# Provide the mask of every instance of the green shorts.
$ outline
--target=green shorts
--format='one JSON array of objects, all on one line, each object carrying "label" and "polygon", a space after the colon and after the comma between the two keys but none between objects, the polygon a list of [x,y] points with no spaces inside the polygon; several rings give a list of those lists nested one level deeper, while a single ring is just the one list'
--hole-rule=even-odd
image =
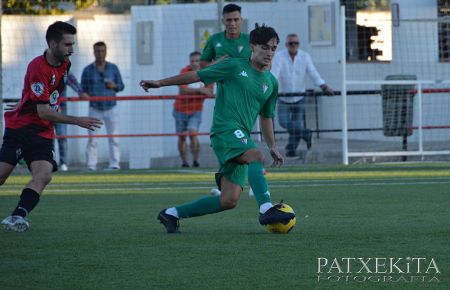
[{"label": "green shorts", "polygon": [[229,130],[222,132],[213,134],[211,137],[211,146],[213,149],[220,165],[219,171],[215,175],[216,182],[220,190],[220,181],[223,176],[233,183],[240,185],[242,189],[246,183],[248,172],[248,164],[241,164],[232,160],[241,155],[248,150],[257,147],[248,134],[241,130]]}]

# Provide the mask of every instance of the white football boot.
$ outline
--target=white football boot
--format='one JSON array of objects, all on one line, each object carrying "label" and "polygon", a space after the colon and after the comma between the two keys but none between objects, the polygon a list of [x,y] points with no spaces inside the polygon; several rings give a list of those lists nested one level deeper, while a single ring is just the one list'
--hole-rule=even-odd
[{"label": "white football boot", "polygon": [[8,231],[22,232],[26,231],[29,227],[30,226],[28,221],[22,217],[20,216],[7,216],[1,223],[2,226],[3,224],[4,229]]}]

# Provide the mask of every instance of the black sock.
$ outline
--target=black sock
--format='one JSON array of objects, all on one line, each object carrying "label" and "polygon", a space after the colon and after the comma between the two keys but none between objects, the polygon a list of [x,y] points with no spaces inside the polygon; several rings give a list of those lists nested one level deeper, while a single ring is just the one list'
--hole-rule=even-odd
[{"label": "black sock", "polygon": [[38,202],[39,202],[40,196],[37,192],[32,189],[28,188],[24,188],[20,197],[20,199],[15,209],[12,214],[13,216],[16,215],[24,217],[30,212],[34,209]]}]

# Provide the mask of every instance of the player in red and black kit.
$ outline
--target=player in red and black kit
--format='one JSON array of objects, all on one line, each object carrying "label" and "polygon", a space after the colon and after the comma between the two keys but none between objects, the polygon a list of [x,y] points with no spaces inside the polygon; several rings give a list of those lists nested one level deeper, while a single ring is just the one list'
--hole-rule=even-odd
[{"label": "player in red and black kit", "polygon": [[21,100],[14,109],[5,113],[5,131],[2,146],[0,150],[0,185],[4,183],[11,173],[20,159],[24,158],[32,175],[32,179],[23,190],[18,203],[12,214],[1,222],[5,229],[22,232],[28,229],[29,224],[25,217],[37,204],[44,189],[52,177],[52,172],[57,170],[57,166],[53,156],[54,123],[58,122],[77,125],[92,130],[101,126],[102,122],[96,118],[70,116],[59,113],[60,96],[63,91],[70,64],[69,58],[73,51],[76,28],[68,23],[57,21],[48,27],[46,34],[48,48],[42,56],[38,56],[30,62],[25,77]]}]

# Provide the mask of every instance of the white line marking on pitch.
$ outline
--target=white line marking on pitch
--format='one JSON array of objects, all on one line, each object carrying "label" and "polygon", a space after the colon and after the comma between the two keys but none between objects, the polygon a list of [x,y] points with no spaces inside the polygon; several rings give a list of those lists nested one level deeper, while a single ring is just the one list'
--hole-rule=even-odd
[{"label": "white line marking on pitch", "polygon": [[[153,191],[164,190],[170,193],[174,191],[178,192],[186,190],[205,190],[206,195],[213,186],[192,186],[186,187],[185,184],[179,184],[184,186],[159,187],[139,186],[137,183],[135,188],[127,186],[128,187],[121,187],[105,188],[105,184],[103,184],[102,188],[76,187],[78,188],[64,188],[58,189],[57,186],[51,186],[45,190],[44,194],[52,194],[76,192],[102,192],[106,194],[113,192],[116,193],[120,191],[127,193],[132,191],[136,192]],[[392,182],[368,182],[332,183],[308,183],[294,182],[302,187],[317,187],[324,186],[328,187],[333,186],[381,186],[404,185],[422,185],[445,184],[450,184],[450,180],[444,181],[424,181]],[[271,187],[283,188],[292,187],[292,181],[281,181],[279,182],[270,182]],[[17,190],[13,189],[4,189],[2,195],[10,195],[6,193],[17,193]]]}]

